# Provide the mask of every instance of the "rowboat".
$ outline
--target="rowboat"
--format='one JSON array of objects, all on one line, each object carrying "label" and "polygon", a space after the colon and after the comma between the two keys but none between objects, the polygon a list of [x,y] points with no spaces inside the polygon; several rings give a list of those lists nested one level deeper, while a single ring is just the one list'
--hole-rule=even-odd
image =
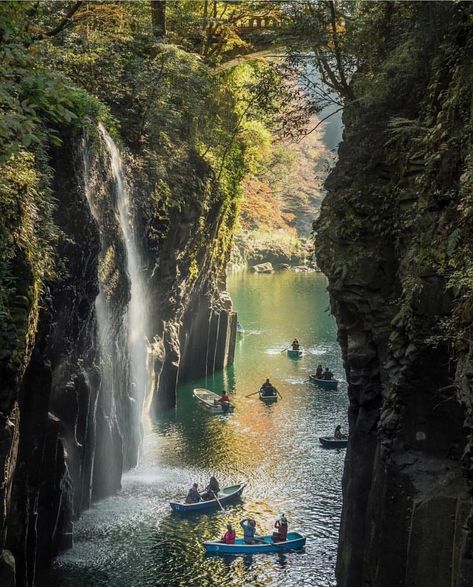
[{"label": "rowboat", "polygon": [[[215,499],[188,504],[183,502],[171,501],[170,504],[171,508],[175,511],[184,512],[195,512],[214,509],[220,507],[216,499]],[[245,486],[244,482],[239,484],[224,488],[217,494],[220,502],[223,505],[228,504],[240,497]]]},{"label": "rowboat", "polygon": [[334,379],[327,380],[318,378],[314,375],[310,375],[309,380],[320,387],[327,389],[337,389],[338,385],[338,380]]},{"label": "rowboat", "polygon": [[346,447],[348,442],[348,438],[344,436],[342,439],[336,439],[332,436],[330,437],[319,437],[319,441],[321,445],[325,448],[344,448]]},{"label": "rowboat", "polygon": [[230,402],[218,403],[215,402],[221,398],[217,394],[208,390],[204,388],[194,388],[193,393],[194,397],[206,408],[213,414],[222,414],[234,411],[234,405]]},{"label": "rowboat", "polygon": [[263,388],[261,388],[259,392],[259,399],[266,403],[270,403],[277,402],[278,400],[278,396],[277,392],[275,388],[271,388],[274,390],[273,391],[272,395],[263,395]]},{"label": "rowboat", "polygon": [[299,358],[303,356],[303,350],[300,349],[296,350],[292,349],[288,349],[287,352],[288,357],[291,358]]},{"label": "rowboat", "polygon": [[275,553],[285,550],[299,549],[304,547],[306,540],[305,536],[296,532],[287,534],[287,540],[283,542],[273,542],[272,536],[263,536],[264,541],[254,544],[245,544],[243,539],[236,539],[235,544],[227,544],[217,541],[208,541],[204,542],[204,547],[208,553],[228,554],[252,554]]}]

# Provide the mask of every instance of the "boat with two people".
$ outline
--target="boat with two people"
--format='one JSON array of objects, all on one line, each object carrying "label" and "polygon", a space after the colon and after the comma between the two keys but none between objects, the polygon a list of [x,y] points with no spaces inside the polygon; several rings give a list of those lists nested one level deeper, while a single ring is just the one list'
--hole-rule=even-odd
[{"label": "boat with two people", "polygon": [[323,370],[322,366],[319,364],[316,370],[315,374],[309,375],[309,381],[325,389],[337,389],[338,385],[338,380],[335,379],[332,371],[327,367]]},{"label": "boat with two people", "polygon": [[[226,487],[215,493],[215,497],[207,499],[202,499],[205,494],[200,494],[196,483],[195,482],[186,499],[182,501],[171,501],[170,506],[173,511],[184,513],[207,511],[218,508],[237,501],[240,497],[246,485],[245,483],[238,483],[238,484]],[[191,500],[194,494],[194,488],[199,496],[199,500],[187,502],[190,493],[191,495]],[[198,497],[196,495],[194,499]]]},{"label": "boat with two people", "polygon": [[193,391],[193,396],[207,409],[213,414],[225,414],[234,411],[234,407],[225,391],[221,391],[221,396],[205,388],[195,388]]}]

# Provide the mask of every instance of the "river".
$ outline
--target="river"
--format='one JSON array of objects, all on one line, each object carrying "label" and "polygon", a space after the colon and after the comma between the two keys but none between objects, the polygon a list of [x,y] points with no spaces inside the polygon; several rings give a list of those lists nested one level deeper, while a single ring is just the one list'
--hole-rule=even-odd
[{"label": "river", "polygon": [[[267,585],[329,587],[335,585],[334,571],[341,504],[341,480],[345,451],[321,449],[317,436],[331,433],[338,422],[346,429],[346,388],[343,383],[336,392],[318,390],[305,381],[319,362],[331,367],[337,378],[344,378],[334,319],[329,313],[325,278],[320,274],[287,272],[271,275],[254,275],[244,272],[230,275],[228,287],[246,333],[238,335],[234,367],[205,380],[195,381],[179,389],[177,410],[160,417],[154,424],[148,423],[140,466],[124,475],[121,492],[92,506],[76,524],[74,547],[56,559],[49,585],[65,587],[94,587],[263,586]],[[285,512],[291,530],[302,531],[308,538],[303,552],[245,557],[204,557],[202,540],[220,537],[229,521],[236,525],[245,516],[255,517],[259,533],[270,533],[275,519],[280,512]],[[194,480],[203,486],[214,473],[222,486],[243,480],[248,483],[240,503],[230,507],[227,513],[182,517],[170,513],[169,500],[184,495]],[[191,391],[194,386],[203,386],[217,391],[226,388],[237,408],[232,415],[212,416],[194,402]],[[256,397],[244,397],[257,390],[266,377],[270,377],[284,398],[275,405],[265,405]],[[282,350],[296,336],[308,353],[300,360],[290,360]]]}]

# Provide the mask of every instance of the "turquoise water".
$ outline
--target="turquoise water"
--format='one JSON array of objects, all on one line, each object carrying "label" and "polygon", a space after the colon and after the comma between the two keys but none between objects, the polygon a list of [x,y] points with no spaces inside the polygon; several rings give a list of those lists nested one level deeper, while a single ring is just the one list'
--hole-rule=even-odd
[{"label": "turquoise water", "polygon": [[[234,274],[230,276],[228,286],[245,332],[238,337],[234,366],[216,376],[180,387],[176,410],[162,416],[153,425],[148,422],[141,465],[124,476],[122,489],[119,494],[96,504],[82,516],[76,526],[74,547],[57,560],[49,584],[59,586],[167,587],[182,586],[264,586],[271,585],[328,587],[335,584],[334,570],[341,503],[341,481],[344,451],[323,450],[319,445],[317,437],[332,432],[338,422],[346,429],[346,388],[343,383],[336,392],[319,390],[305,381],[319,362],[331,367],[337,378],[343,378],[340,350],[336,341],[335,323],[327,308],[326,279],[321,275],[286,272],[273,275]],[[259,533],[270,533],[275,519],[283,511],[288,518],[291,531],[300,531],[307,535],[307,544],[302,552],[242,557],[206,557],[201,544],[203,540],[219,537],[229,521],[237,525],[243,517],[255,517]],[[214,473],[222,486],[241,481],[248,482],[241,502],[231,506],[225,515],[219,512],[189,517],[171,514],[168,501],[184,494],[194,480],[203,486]],[[192,387],[201,386],[217,391],[226,388],[236,407],[234,414],[213,417],[197,404],[192,396]],[[283,397],[274,405],[265,405],[256,396],[244,397],[256,390],[266,377],[270,377]],[[291,361],[282,351],[296,336],[307,352],[303,358]]]}]

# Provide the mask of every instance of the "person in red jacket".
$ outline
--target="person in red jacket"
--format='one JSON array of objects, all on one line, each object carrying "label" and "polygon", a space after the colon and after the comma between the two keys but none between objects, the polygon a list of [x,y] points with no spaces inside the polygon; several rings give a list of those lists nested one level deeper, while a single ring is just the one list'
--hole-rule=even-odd
[{"label": "person in red jacket", "polygon": [[222,404],[226,403],[230,403],[230,398],[226,392],[227,391],[222,391],[222,393],[221,397],[216,401]]},{"label": "person in red jacket", "polygon": [[273,532],[272,538],[274,542],[282,542],[287,540],[288,528],[288,522],[284,514],[281,514],[279,518],[275,523],[276,532]]},{"label": "person in red jacket", "polygon": [[222,542],[226,544],[235,544],[236,533],[231,524],[227,524],[227,530],[221,540],[221,542]]}]

